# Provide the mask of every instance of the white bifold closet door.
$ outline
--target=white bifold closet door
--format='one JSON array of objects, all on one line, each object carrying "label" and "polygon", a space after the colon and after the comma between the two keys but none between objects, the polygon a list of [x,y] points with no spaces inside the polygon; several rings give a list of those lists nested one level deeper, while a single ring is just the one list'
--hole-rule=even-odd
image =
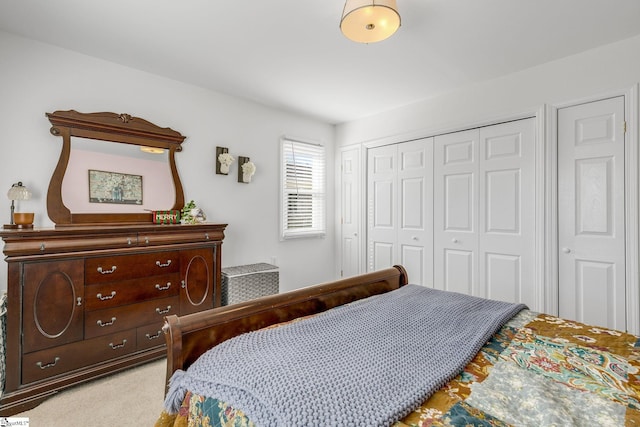
[{"label": "white bifold closet door", "polygon": [[399,264],[406,268],[410,283],[432,286],[432,264],[433,260],[432,247],[432,219],[433,205],[432,160],[433,138],[427,138],[414,141],[368,149],[367,216],[367,269],[372,271]]},{"label": "white bifold closet door", "polygon": [[434,284],[436,288],[505,301],[523,302],[535,308],[534,258],[535,184],[534,155],[535,122],[532,118],[434,137]]}]

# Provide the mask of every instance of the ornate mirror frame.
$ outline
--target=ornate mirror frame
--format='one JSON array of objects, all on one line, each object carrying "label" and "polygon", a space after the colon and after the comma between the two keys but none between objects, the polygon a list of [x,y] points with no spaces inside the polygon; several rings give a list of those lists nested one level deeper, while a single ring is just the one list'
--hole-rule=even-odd
[{"label": "ornate mirror frame", "polygon": [[169,128],[162,128],[146,120],[128,115],[107,112],[89,113],[81,113],[74,110],[45,113],[52,125],[50,132],[55,136],[62,136],[63,142],[60,157],[49,184],[47,196],[47,208],[48,216],[57,225],[118,225],[146,223],[153,223],[152,213],[72,213],[62,200],[62,185],[71,153],[71,137],[77,137],[142,146],[160,148],[168,150],[168,159],[175,190],[175,202],[171,209],[180,210],[184,207],[184,193],[175,163],[175,153],[181,151],[185,137],[178,132]]}]

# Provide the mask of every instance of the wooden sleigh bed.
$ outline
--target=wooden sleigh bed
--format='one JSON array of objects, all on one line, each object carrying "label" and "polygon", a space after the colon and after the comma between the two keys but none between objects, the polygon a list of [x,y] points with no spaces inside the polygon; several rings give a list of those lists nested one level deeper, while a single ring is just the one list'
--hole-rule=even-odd
[{"label": "wooden sleigh bed", "polygon": [[[640,340],[631,334],[577,323],[513,306],[504,320],[494,324],[490,334],[463,364],[461,368],[446,374],[446,381],[436,382],[436,387],[392,417],[380,422],[363,421],[369,414],[351,408],[352,402],[342,403],[344,387],[330,392],[333,398],[322,403],[340,411],[323,420],[300,422],[299,425],[378,425],[413,426],[604,425],[640,425]],[[181,317],[168,316],[164,328],[167,344],[167,392],[170,380],[176,382],[182,373],[201,372],[204,360],[211,352],[246,336],[252,331],[283,331],[287,328],[303,327],[313,319],[332,316],[335,312],[354,309],[362,313],[374,312],[367,304],[393,297],[400,292],[421,292],[425,288],[409,285],[406,271],[400,265],[384,270]],[[177,394],[181,401],[160,415],[155,427],[209,426],[296,425],[285,422],[254,423],[250,411],[218,397],[196,392],[188,388]],[[396,384],[406,359],[410,359],[413,351],[424,352],[429,364],[440,352],[448,352],[445,359],[458,357],[456,348],[439,349],[439,343],[411,341],[401,344],[400,359],[388,359],[389,371],[383,373],[387,386],[368,390],[376,406],[383,406],[388,396],[401,395],[405,386],[422,390],[414,384],[413,377],[422,378],[433,367],[421,363],[403,377],[401,387]],[[447,335],[473,336],[481,321],[465,321]],[[360,358],[361,371],[365,371],[369,363],[366,355],[358,356],[358,348],[351,348],[348,342],[337,349],[340,354],[353,353]],[[430,290],[426,298],[449,298],[449,292]],[[428,311],[450,310],[445,302]],[[381,332],[380,342],[386,342],[390,333]],[[412,323],[400,315],[398,324]],[[460,348],[464,347],[466,338],[460,338]],[[475,309],[462,308],[464,314]],[[280,414],[274,413],[274,419],[280,420]],[[282,407],[283,414],[292,410]],[[489,317],[483,311],[479,318]],[[438,314],[430,322],[438,322]]]}]

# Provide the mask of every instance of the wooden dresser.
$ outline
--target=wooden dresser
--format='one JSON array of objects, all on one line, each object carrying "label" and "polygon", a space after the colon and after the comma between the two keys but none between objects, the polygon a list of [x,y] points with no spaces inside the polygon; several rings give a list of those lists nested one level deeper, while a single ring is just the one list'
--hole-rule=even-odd
[{"label": "wooden dresser", "polygon": [[54,229],[0,230],[8,265],[7,350],[6,386],[0,401],[0,416],[7,416],[35,407],[44,399],[67,387],[166,356],[165,340],[161,330],[166,314],[184,315],[221,305],[221,248],[226,224],[167,225],[135,224],[136,225],[58,227]]}]

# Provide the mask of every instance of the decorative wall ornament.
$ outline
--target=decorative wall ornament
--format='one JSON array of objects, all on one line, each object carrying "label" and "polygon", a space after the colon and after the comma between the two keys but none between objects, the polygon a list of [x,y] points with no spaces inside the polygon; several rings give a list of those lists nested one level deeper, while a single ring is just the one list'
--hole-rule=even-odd
[{"label": "decorative wall ornament", "polygon": [[233,156],[228,152],[228,148],[224,147],[216,147],[216,174],[221,174],[226,175],[229,173],[229,169],[234,160],[235,160]]},{"label": "decorative wall ornament", "polygon": [[240,167],[238,169],[238,182],[245,183],[250,183],[254,174],[255,174],[256,168],[255,163],[251,162],[249,157],[245,157],[239,156],[239,163]]}]

